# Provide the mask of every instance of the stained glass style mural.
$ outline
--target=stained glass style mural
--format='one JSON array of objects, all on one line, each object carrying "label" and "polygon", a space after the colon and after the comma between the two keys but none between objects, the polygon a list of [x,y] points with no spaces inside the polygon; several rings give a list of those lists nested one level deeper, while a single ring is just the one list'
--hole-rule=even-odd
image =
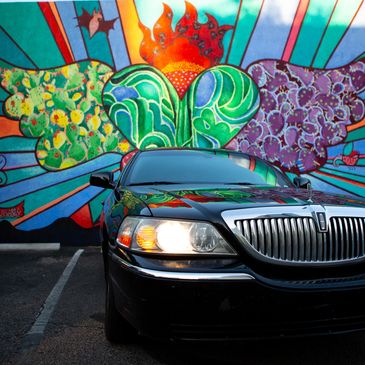
[{"label": "stained glass style mural", "polygon": [[243,151],[270,161],[290,175],[302,175],[310,178],[315,189],[335,193],[365,196],[365,4],[360,0],[291,0],[193,0],[186,2],[179,0],[110,0],[106,1],[83,1],[12,3],[0,3],[0,220],[20,232],[39,232],[62,222],[84,230],[97,226],[103,200],[109,192],[89,185],[89,174],[98,171],[114,171],[118,176],[123,156],[134,150],[155,147],[192,147],[225,148]]}]

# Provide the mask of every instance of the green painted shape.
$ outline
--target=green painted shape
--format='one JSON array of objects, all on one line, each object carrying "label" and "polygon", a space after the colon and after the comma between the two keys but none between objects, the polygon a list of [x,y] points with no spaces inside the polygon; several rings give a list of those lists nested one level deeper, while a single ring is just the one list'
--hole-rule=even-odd
[{"label": "green painted shape", "polygon": [[[7,62],[3,59],[0,58],[0,67],[3,68],[11,68],[12,66],[13,65]],[[0,6],[1,8],[1,3]]]},{"label": "green painted shape", "polygon": [[357,129],[350,132],[347,137],[345,141],[345,143],[348,143],[354,141],[361,140],[365,138],[365,127],[363,127],[358,129]]},{"label": "green painted shape", "polygon": [[[110,194],[110,190],[104,190],[103,192],[98,195],[93,199],[89,202],[90,212],[91,212],[92,222],[96,222],[98,219],[100,215],[102,208],[102,204],[108,196]],[[105,170],[103,171],[108,171],[106,170]]]},{"label": "green painted shape", "polygon": [[190,144],[192,147],[215,148],[221,148],[229,142],[256,113],[259,107],[259,94],[257,86],[249,76],[239,69],[228,65],[220,65],[211,68],[200,74],[193,82],[185,97],[187,101],[189,112],[188,119],[191,120],[192,140]]},{"label": "green painted shape", "polygon": [[0,65],[4,65],[0,70],[0,79],[4,88],[11,94],[6,100],[4,111],[8,117],[19,120],[21,133],[26,137],[38,140],[37,149],[40,164],[47,170],[62,170],[90,160],[107,152],[113,151],[123,153],[128,152],[129,146],[121,143],[123,138],[113,126],[105,113],[101,100],[102,92],[105,81],[111,74],[111,68],[105,64],[95,61],[84,61],[52,69],[32,71],[10,66],[6,63],[0,61]]},{"label": "green painted shape", "polygon": [[35,2],[27,2],[19,4],[17,1],[10,3],[0,3],[0,10],[1,16],[0,21],[0,25],[6,30],[25,53],[30,55],[31,58],[39,68],[45,68],[58,65],[63,65],[65,62],[46,21],[37,3]]},{"label": "green painted shape", "polygon": [[89,178],[89,174],[75,179],[65,182],[34,192],[19,197],[8,201],[4,203],[4,207],[12,206],[24,200],[26,209],[26,214],[38,208],[43,206],[67,193],[88,182]]},{"label": "green painted shape", "polygon": [[233,38],[231,47],[227,62],[232,65],[241,66],[242,58],[246,50],[252,32],[255,26],[263,1],[264,0],[241,0],[242,4],[236,28],[233,34]]},{"label": "green painted shape", "polygon": [[171,84],[163,74],[152,66],[146,65],[137,65],[128,67],[117,73],[107,82],[104,90],[103,97],[104,105],[111,121],[128,140],[132,144],[140,149],[151,147],[167,147],[176,146],[176,141],[175,137],[176,129],[175,122],[176,110],[179,114],[179,99],[177,93]]},{"label": "green painted shape", "polygon": [[221,148],[231,140],[254,115],[257,111],[259,106],[259,92],[253,80],[240,69],[227,65],[221,65],[213,67],[200,74],[193,82],[182,100],[179,99],[175,90],[170,82],[160,71],[149,65],[136,65],[124,69],[110,78],[105,87],[103,95],[104,106],[112,122],[128,140],[132,144],[140,149],[155,147],[190,147]]},{"label": "green painted shape", "polygon": [[[31,151],[35,151],[37,141],[33,139],[30,139],[22,137],[6,137],[0,139],[0,153],[10,152]],[[0,124],[0,129],[1,127],[1,122]]]},{"label": "green painted shape", "polygon": [[313,67],[324,68],[337,45],[348,28],[355,14],[363,0],[339,0],[337,4],[336,8],[333,14],[329,25],[325,33],[321,43],[320,47],[313,63]]},{"label": "green painted shape", "polygon": [[[24,197],[20,197],[3,203],[1,203],[1,208],[7,208],[12,207],[18,204],[24,200],[26,199]],[[12,219],[14,220],[17,218],[0,218],[0,221],[4,219],[4,220],[8,220],[11,221]]]},{"label": "green painted shape", "polygon": [[[81,29],[86,48],[89,56],[89,58],[97,60],[102,61],[114,67],[114,63],[112,57],[111,51],[108,45],[109,43],[106,33],[102,32],[96,32],[90,40],[89,31],[83,27]],[[83,8],[90,13],[88,14],[92,14],[93,10],[100,10],[100,5],[98,1],[75,1],[74,3],[78,16],[81,16]]]},{"label": "green painted shape", "polygon": [[352,153],[353,149],[354,148],[353,143],[349,143],[345,145],[343,150],[343,154],[346,155],[350,155]]},{"label": "green painted shape", "polygon": [[300,30],[297,41],[290,59],[290,63],[291,63],[303,66],[310,66],[322,36],[325,30],[334,7],[336,3],[336,0],[311,0]]},{"label": "green painted shape", "polygon": [[89,181],[89,175],[85,175],[75,179],[62,183],[56,185],[48,188],[43,189],[39,191],[30,193],[26,197],[27,201],[26,202],[27,212],[31,212],[31,211],[43,206],[48,203],[53,201],[86,183]]},{"label": "green painted shape", "polygon": [[340,177],[347,178],[347,179],[363,183],[365,183],[365,176],[356,175],[351,173],[349,173],[342,171],[337,171],[333,169],[323,168],[320,170],[322,171],[332,175]]},{"label": "green painted shape", "polygon": [[[0,28],[0,43],[2,48],[1,52],[2,52],[3,57],[5,57],[10,61],[11,61],[19,66],[26,68],[33,68],[34,66],[31,61],[27,58],[23,51],[12,41],[4,31]],[[1,3],[0,5],[0,10],[1,8]]]},{"label": "green painted shape", "polygon": [[38,166],[34,166],[34,167],[25,168],[13,170],[6,171],[7,180],[6,184],[8,185],[19,181],[38,176],[46,173],[44,169],[42,167]]},{"label": "green painted shape", "polygon": [[316,173],[317,172],[313,172],[309,174],[334,186],[352,193],[356,194],[360,196],[365,197],[365,188],[360,187],[350,183],[345,182],[341,180],[337,180],[335,177],[330,177]]},{"label": "green painted shape", "polygon": [[0,87],[0,100],[3,101],[10,95],[5,91],[5,90]]},{"label": "green painted shape", "polygon": [[[0,115],[5,115],[4,111],[5,106],[5,102],[2,101],[4,101],[9,97],[9,93],[7,93],[1,86],[2,77],[1,79],[1,72],[0,74],[0,101],[1,99],[0,106]],[[2,68],[7,69],[11,69],[13,66],[7,62],[1,59],[0,60],[0,69]],[[0,5],[0,10],[1,8],[1,3]],[[0,124],[0,129],[1,127],[1,122]],[[0,40],[0,44],[2,44],[1,42]],[[1,32],[1,28],[0,30]]]}]

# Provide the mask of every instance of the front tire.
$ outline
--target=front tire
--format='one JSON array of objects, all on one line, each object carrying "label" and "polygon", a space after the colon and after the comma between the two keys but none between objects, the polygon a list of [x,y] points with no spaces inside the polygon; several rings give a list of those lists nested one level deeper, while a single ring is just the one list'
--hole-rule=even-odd
[{"label": "front tire", "polygon": [[137,334],[135,330],[120,314],[116,308],[113,290],[110,278],[108,274],[106,282],[106,290],[105,313],[105,335],[108,341],[115,343],[129,343],[136,339]]}]

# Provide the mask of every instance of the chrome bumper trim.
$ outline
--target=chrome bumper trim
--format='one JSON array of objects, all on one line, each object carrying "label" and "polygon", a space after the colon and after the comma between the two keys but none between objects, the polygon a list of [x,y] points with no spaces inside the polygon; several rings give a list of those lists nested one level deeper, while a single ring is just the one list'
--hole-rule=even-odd
[{"label": "chrome bumper trim", "polygon": [[136,273],[152,278],[163,279],[185,280],[194,281],[209,280],[216,281],[237,281],[256,280],[252,275],[245,273],[213,273],[191,272],[162,271],[143,268],[135,266],[129,263],[118,256],[112,252],[111,257],[113,261],[119,264],[124,268]]}]

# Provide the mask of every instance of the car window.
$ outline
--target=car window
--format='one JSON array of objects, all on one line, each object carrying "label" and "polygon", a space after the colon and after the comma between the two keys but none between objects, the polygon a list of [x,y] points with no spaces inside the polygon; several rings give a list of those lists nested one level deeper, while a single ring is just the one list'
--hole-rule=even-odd
[{"label": "car window", "polygon": [[157,150],[141,152],[135,161],[130,171],[126,180],[126,185],[131,185],[161,183],[204,183],[256,185],[288,186],[290,183],[280,172],[261,160],[248,155],[235,153],[191,150]]}]

